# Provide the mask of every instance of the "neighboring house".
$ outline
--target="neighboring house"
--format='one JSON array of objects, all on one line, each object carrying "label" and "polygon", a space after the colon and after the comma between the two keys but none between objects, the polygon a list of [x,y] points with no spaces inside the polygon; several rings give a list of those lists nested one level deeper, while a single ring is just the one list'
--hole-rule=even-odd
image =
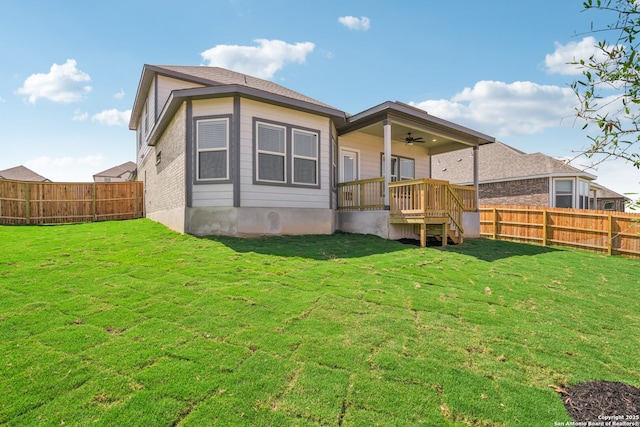
[{"label": "neighboring house", "polygon": [[631,199],[631,198],[624,196],[604,187],[603,187],[598,184],[594,183],[590,186],[592,187],[592,192],[590,200],[590,205],[591,209],[617,211],[624,212],[626,205]]},{"label": "neighboring house", "polygon": [[130,161],[125,163],[106,170],[93,175],[94,182],[118,182],[131,181],[135,175],[136,169],[136,163]]},{"label": "neighboring house", "polygon": [[[145,182],[145,211],[147,216],[177,231],[198,235],[213,234],[239,236],[282,234],[330,234],[337,230],[375,234],[389,239],[416,230],[412,222],[390,219],[391,191],[384,191],[395,180],[430,177],[430,155],[494,142],[493,138],[430,115],[423,111],[398,102],[386,102],[352,116],[340,110],[277,84],[221,68],[200,66],[164,66],[144,65],[133,107],[129,127],[137,133],[137,179]],[[343,182],[365,180],[376,179],[376,204],[367,206],[368,212],[342,211],[341,203],[358,201],[357,211],[366,208],[362,193],[344,190]],[[405,141],[409,134],[425,142]]]},{"label": "neighboring house", "polygon": [[[479,149],[477,173],[479,203],[489,205],[511,205],[542,206],[568,208],[595,209],[593,193],[602,203],[598,202],[597,207],[604,207],[606,202],[614,201],[615,210],[623,211],[625,198],[595,183],[596,176],[569,165],[562,161],[538,152],[528,154],[500,142],[488,145],[484,145]],[[474,182],[472,150],[463,150],[457,152],[438,155],[432,158],[432,177],[464,185]],[[599,198],[597,192],[605,197]],[[612,208],[610,202],[607,207]]]},{"label": "neighboring house", "polygon": [[0,179],[20,181],[45,182],[51,182],[50,180],[40,175],[24,166],[19,166],[3,170],[0,170]]}]

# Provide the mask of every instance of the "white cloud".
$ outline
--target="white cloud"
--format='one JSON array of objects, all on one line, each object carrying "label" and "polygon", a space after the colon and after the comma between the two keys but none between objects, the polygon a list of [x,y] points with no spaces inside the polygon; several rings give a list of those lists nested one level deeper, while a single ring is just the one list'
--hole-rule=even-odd
[{"label": "white cloud", "polygon": [[431,100],[409,103],[412,105],[425,110],[432,115],[456,122],[499,138],[517,135],[525,135],[538,134],[548,128],[561,126],[564,118],[571,124],[575,113],[576,98],[572,89],[526,82],[507,83],[494,81],[480,81],[472,88],[466,88],[448,100]]},{"label": "white cloud", "polygon": [[55,102],[69,103],[78,101],[92,90],[91,86],[85,84],[91,80],[89,75],[77,69],[75,60],[69,58],[64,65],[52,64],[49,73],[45,74],[41,73],[33,74],[25,80],[22,87],[17,90],[17,94],[27,95],[30,103],[35,104],[40,97]]},{"label": "white cloud", "polygon": [[124,98],[125,94],[124,90],[122,88],[120,91],[114,94],[114,98],[119,100]]},{"label": "white cloud", "polygon": [[351,16],[345,16],[337,18],[339,22],[346,27],[352,30],[356,30],[367,31],[370,27],[370,19],[367,17],[363,17],[359,18]]},{"label": "white cloud", "polygon": [[74,112],[74,117],[73,115],[72,120],[77,121],[84,121],[88,118],[88,114],[87,112],[83,112],[79,109],[76,109]]},{"label": "white cloud", "polygon": [[308,54],[312,52],[316,45],[310,42],[303,42],[292,44],[279,40],[256,39],[257,46],[219,45],[200,53],[209,66],[217,66],[265,79],[272,79],[276,72],[280,70],[287,62],[304,63]]},{"label": "white cloud", "polygon": [[552,74],[571,75],[578,75],[582,74],[582,69],[580,65],[572,64],[570,62],[578,62],[581,60],[587,61],[592,56],[599,58],[604,58],[603,54],[597,45],[598,43],[594,37],[589,36],[584,38],[579,42],[570,42],[565,45],[555,42],[555,52],[545,55],[545,64],[548,73]]},{"label": "white cloud", "polygon": [[82,157],[61,157],[55,158],[44,156],[29,160],[25,164],[26,167],[55,182],[85,182],[92,181],[92,175],[105,169],[105,158],[101,155],[91,155]]},{"label": "white cloud", "polygon": [[0,103],[4,103],[7,101],[2,97],[0,97]]},{"label": "white cloud", "polygon": [[114,109],[109,109],[96,114],[91,117],[91,121],[96,121],[103,125],[112,126],[124,126],[128,125],[130,118],[131,114],[131,110],[121,111]]}]

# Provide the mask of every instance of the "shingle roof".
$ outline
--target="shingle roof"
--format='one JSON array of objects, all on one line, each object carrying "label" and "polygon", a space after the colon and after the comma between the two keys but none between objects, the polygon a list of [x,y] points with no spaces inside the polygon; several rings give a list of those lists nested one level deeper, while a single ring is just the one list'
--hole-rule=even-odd
[{"label": "shingle roof", "polygon": [[628,197],[615,192],[605,187],[601,187],[596,189],[596,197],[599,199],[621,199],[630,200],[630,198]]},{"label": "shingle roof", "polygon": [[[501,181],[524,179],[531,177],[562,175],[572,175],[584,177],[588,179],[595,179],[595,176],[569,165],[562,161],[541,153],[534,153],[528,154],[500,142],[480,146],[478,156],[478,176],[479,182]],[[453,183],[463,183],[467,184],[473,182],[473,156],[471,148],[433,156],[432,173],[433,178],[447,180]]]},{"label": "shingle roof", "polygon": [[0,171],[0,178],[11,180],[21,181],[44,182],[50,182],[50,180],[40,175],[24,166],[21,165],[19,166],[3,170]]},{"label": "shingle roof", "polygon": [[121,177],[125,174],[129,173],[130,174],[135,171],[137,166],[135,162],[130,161],[111,168],[93,175],[94,177],[98,176],[103,177],[110,177],[117,178]]},{"label": "shingle roof", "polygon": [[157,70],[155,71],[165,70],[172,74],[180,74],[184,77],[197,79],[198,83],[214,86],[227,85],[240,85],[287,97],[293,99],[306,102],[320,106],[335,109],[334,107],[272,82],[241,73],[218,67],[200,66],[182,66],[156,65],[149,67]]}]

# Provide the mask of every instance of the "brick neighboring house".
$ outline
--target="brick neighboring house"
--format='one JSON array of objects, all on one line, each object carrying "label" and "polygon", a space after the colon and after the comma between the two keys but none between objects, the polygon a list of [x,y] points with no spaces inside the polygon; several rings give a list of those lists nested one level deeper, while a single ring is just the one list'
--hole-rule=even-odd
[{"label": "brick neighboring house", "polygon": [[[493,205],[511,205],[540,206],[587,209],[603,209],[623,211],[626,198],[594,182],[598,178],[594,175],[571,166],[562,161],[541,153],[528,154],[500,142],[480,146],[478,156],[478,176],[479,190],[478,195],[480,204]],[[474,183],[473,170],[473,157],[470,149],[432,156],[432,178],[447,180],[453,183],[468,185]]]},{"label": "brick neighboring house", "polygon": [[599,186],[600,185],[594,183],[592,186],[593,191],[590,200],[590,205],[592,209],[605,210],[618,211],[622,212],[625,211],[625,206],[627,202],[631,200],[631,199],[615,192],[607,188]]},{"label": "brick neighboring house", "polygon": [[131,181],[135,175],[137,165],[134,162],[130,161],[111,168],[93,175],[94,182],[120,182]]},{"label": "brick neighboring house", "polygon": [[52,181],[40,175],[35,172],[24,166],[21,165],[19,166],[3,170],[0,170],[0,179],[20,181],[43,182],[50,182]]}]

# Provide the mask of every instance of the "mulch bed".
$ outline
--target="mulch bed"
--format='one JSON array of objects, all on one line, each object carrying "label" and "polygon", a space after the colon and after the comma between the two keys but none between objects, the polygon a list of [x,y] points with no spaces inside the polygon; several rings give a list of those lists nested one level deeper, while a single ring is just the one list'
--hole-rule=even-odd
[{"label": "mulch bed", "polygon": [[[566,389],[556,388],[561,396],[567,412],[575,422],[603,422],[603,416],[621,416],[620,421],[625,421],[624,417],[640,415],[640,389],[625,383],[602,381],[592,381],[578,384]],[[627,418],[628,421],[638,421],[637,419]]]}]

